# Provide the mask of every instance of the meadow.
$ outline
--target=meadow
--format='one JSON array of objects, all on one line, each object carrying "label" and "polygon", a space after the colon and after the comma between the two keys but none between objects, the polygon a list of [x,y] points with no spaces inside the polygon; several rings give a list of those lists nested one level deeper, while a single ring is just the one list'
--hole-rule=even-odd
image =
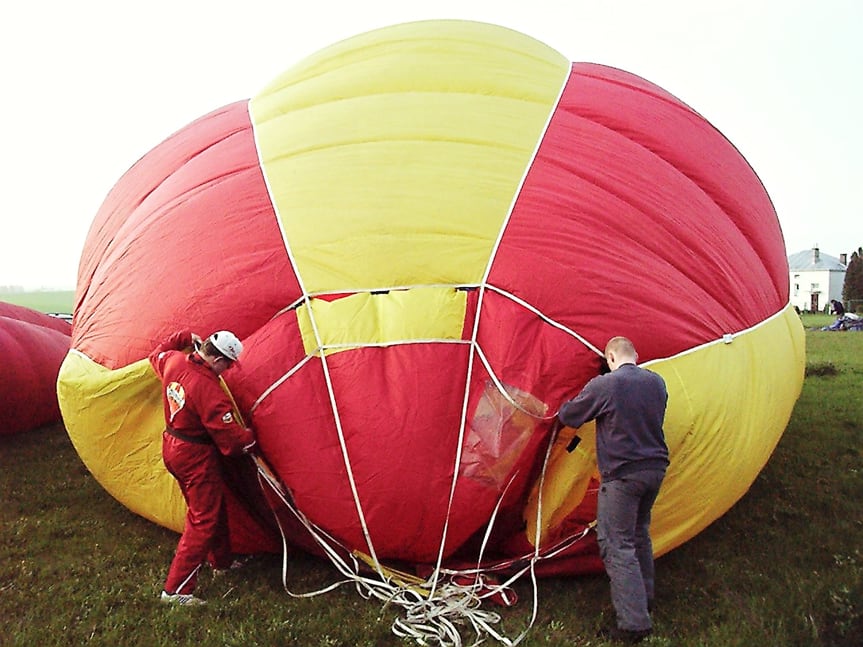
[{"label": "meadow", "polygon": [[[397,646],[415,644],[393,636],[390,627],[399,610],[361,597],[350,584],[318,597],[294,598],[283,589],[280,555],[263,556],[245,568],[216,579],[207,571],[200,576],[199,591],[211,604],[197,609],[162,606],[156,599],[178,536],[127,511],[101,488],[81,463],[61,424],[8,437],[0,437],[0,555],[0,645],[283,646],[312,647]],[[770,460],[745,496],[726,514],[692,540],[658,560],[655,634],[642,644],[656,646],[711,647],[751,646],[860,647],[863,637],[863,334],[812,330],[833,321],[828,315],[803,315],[807,333],[807,378],[789,425]],[[606,577],[599,575],[538,580],[539,610],[534,626],[520,644],[529,647],[566,645],[603,646],[595,631],[611,614]],[[292,592],[313,591],[339,578],[329,563],[296,553],[290,556],[287,583]],[[530,620],[532,591],[529,580],[516,583],[520,603],[508,609],[491,607],[502,615],[500,630],[515,638]]]},{"label": "meadow", "polygon": [[0,301],[23,306],[45,313],[73,313],[75,290],[52,290],[30,291],[15,291],[0,289]]}]

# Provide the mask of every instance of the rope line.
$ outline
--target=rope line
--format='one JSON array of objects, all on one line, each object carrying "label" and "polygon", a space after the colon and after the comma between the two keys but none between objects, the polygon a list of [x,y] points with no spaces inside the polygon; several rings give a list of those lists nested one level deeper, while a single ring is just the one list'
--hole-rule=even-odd
[{"label": "rope line", "polygon": [[[578,535],[566,539],[544,550],[536,548],[525,566],[516,571],[505,581],[492,585],[488,583],[487,572],[511,568],[526,557],[512,558],[492,566],[481,566],[483,549],[491,532],[487,529],[476,569],[440,569],[433,577],[440,581],[434,582],[371,563],[371,559],[349,550],[303,515],[293,503],[289,493],[260,456],[255,456],[260,483],[269,487],[283,504],[306,529],[343,578],[318,590],[302,593],[293,592],[288,585],[288,543],[283,524],[276,510],[270,505],[281,535],[283,550],[282,581],[286,591],[291,597],[308,598],[327,593],[344,584],[353,583],[363,599],[376,599],[383,602],[382,611],[391,606],[399,606],[405,615],[393,621],[392,630],[395,635],[414,639],[426,644],[436,643],[442,647],[464,647],[461,629],[468,628],[476,634],[471,646],[478,645],[487,634],[507,647],[513,647],[521,642],[535,623],[538,612],[538,585],[535,566],[541,560],[553,558],[585,537],[596,524],[591,523]],[[506,601],[513,584],[527,573],[531,573],[532,609],[529,623],[516,639],[511,639],[493,627],[501,621],[500,614],[480,609],[482,600],[496,596]],[[374,568],[379,579],[363,576],[360,572],[360,560]],[[503,499],[502,494],[492,516],[491,526]],[[470,584],[463,583],[465,575],[473,578]]]},{"label": "rope line", "polygon": [[[477,559],[477,568],[468,570],[450,570],[437,567],[428,580],[413,575],[385,567],[374,557],[349,550],[309,520],[293,503],[293,497],[261,456],[252,453],[261,487],[267,486],[306,529],[343,578],[315,591],[295,594],[288,586],[288,540],[283,524],[270,499],[266,497],[279,529],[283,548],[282,581],[286,592],[293,597],[306,598],[327,593],[344,584],[353,583],[359,595],[365,599],[374,598],[384,602],[382,611],[392,605],[402,608],[405,616],[393,620],[392,630],[395,635],[416,640],[424,645],[435,642],[442,647],[464,647],[461,631],[468,627],[474,634],[473,647],[483,642],[485,636],[490,636],[507,647],[514,647],[522,641],[534,624],[538,613],[538,589],[535,566],[540,559],[554,556],[585,536],[592,526],[587,527],[581,535],[543,555],[539,548],[542,488],[540,484],[537,527],[537,545],[527,566],[516,572],[506,582],[490,585],[484,571],[490,570],[481,566],[484,553],[502,503],[517,474],[513,475],[499,496],[485,532]],[[507,603],[511,597],[510,587],[529,570],[531,579],[533,604],[529,622],[517,638],[511,639],[494,627],[501,621],[500,614],[480,609],[483,599],[497,596]],[[230,399],[240,424],[246,424],[228,386],[220,376],[220,385]],[[360,572],[360,560],[373,569],[379,579],[362,576]],[[542,470],[544,476],[554,439],[551,435]],[[508,568],[524,558],[508,560]],[[473,576],[470,584],[464,582],[464,576]]]},{"label": "rope line", "polygon": [[[442,564],[464,443],[472,376],[476,357],[483,364],[495,387],[512,406],[530,416],[538,417],[513,399],[494,371],[478,343],[478,334],[489,275],[518,198],[568,80],[565,74],[555,100],[549,111],[540,136],[524,169],[490,254],[479,290],[476,313],[472,328],[461,416],[446,515],[434,570],[428,580],[420,582],[384,568],[377,557],[357,489],[329,367],[326,350],[312,306],[312,296],[306,289],[284,227],[268,176],[264,172],[264,179],[288,258],[294,271],[302,296],[293,303],[276,313],[274,319],[305,304],[317,348],[276,380],[259,395],[252,406],[253,411],[280,386],[307,364],[315,354],[319,355],[343,460],[357,514],[369,552],[369,559],[363,561],[377,574],[378,580],[362,576],[357,556],[315,525],[297,509],[289,492],[261,457],[254,455],[261,487],[267,486],[305,528],[344,578],[316,592],[306,593],[305,597],[330,591],[346,582],[354,582],[361,595],[384,600],[384,606],[397,605],[405,609],[405,616],[392,623],[395,635],[414,638],[426,644],[435,639],[442,646],[463,647],[460,628],[468,625],[475,633],[474,645],[479,644],[487,634],[509,647],[519,644],[527,629],[513,642],[493,627],[501,620],[499,614],[479,609],[483,598],[493,595],[504,595],[505,586],[489,587],[480,569],[485,549],[505,495],[515,477],[515,473],[499,497],[485,534],[471,585],[442,581]],[[287,585],[288,565],[288,539],[281,520],[267,497],[281,535],[283,550],[282,578],[285,590],[293,596]],[[534,609],[529,628],[535,620],[538,599],[534,566],[539,556],[538,545],[529,564],[534,591]],[[539,311],[506,292],[506,297],[540,315]],[[257,130],[252,119],[257,155],[261,156]],[[254,110],[250,100],[248,107],[250,113]],[[223,388],[230,394],[226,384],[222,381]],[[335,350],[351,346],[339,345]]]},{"label": "rope line", "polygon": [[501,381],[493,370],[487,358],[477,343],[475,350],[490,378],[498,391],[512,407],[532,418],[538,420],[553,420],[556,414],[549,416],[540,415],[527,409],[514,399],[509,393],[506,387]]},{"label": "rope line", "polygon": [[[462,647],[466,644],[461,635],[463,629],[468,628],[476,634],[471,646],[479,645],[487,634],[508,647],[518,644],[529,628],[514,642],[494,627],[502,619],[498,613],[481,609],[482,600],[495,595],[507,596],[510,585],[520,577],[521,572],[503,584],[489,585],[482,573],[475,571],[472,583],[455,582],[453,576],[450,581],[435,583],[407,574],[377,566],[375,570],[380,579],[375,579],[361,575],[357,556],[311,522],[292,504],[290,495],[261,458],[255,456],[261,485],[267,485],[307,530],[344,579],[335,582],[315,591],[296,593],[289,588],[287,581],[288,569],[287,565],[288,543],[284,528],[278,514],[271,505],[281,536],[283,548],[282,582],[287,594],[297,598],[309,598],[329,592],[344,584],[353,583],[362,598],[383,601],[382,612],[391,606],[401,607],[404,616],[394,618],[392,632],[399,637],[415,639],[423,644],[435,643],[443,647]],[[452,576],[459,575],[460,571],[447,571]],[[534,598],[538,598],[534,579]],[[363,558],[368,565],[369,559]]]},{"label": "rope line", "polygon": [[273,391],[295,374],[295,373],[312,359],[313,355],[307,355],[280,377],[262,392],[252,405],[250,409],[251,414],[255,411],[262,401],[266,399]]},{"label": "rope line", "polygon": [[[331,408],[333,415],[341,453],[359,522],[369,551],[377,564],[378,562],[375,550],[358,492],[356,482],[347,448],[341,419],[327,360],[326,353],[320,351],[320,358]],[[308,314],[318,348],[323,348],[323,341],[318,328],[316,318],[312,310],[310,301],[307,300]]]},{"label": "rope line", "polygon": [[453,473],[447,505],[447,511],[441,536],[438,556],[435,568],[433,581],[436,582],[442,563],[449,527],[449,522],[459,471],[467,421],[467,414],[474,360],[478,346],[477,342],[480,322],[483,311],[483,305],[490,273],[515,206],[533,162],[535,159],[568,81],[568,74],[562,80],[557,96],[548,113],[540,135],[537,139],[533,150],[520,178],[504,219],[500,226],[486,265],[478,293],[476,310],[470,338],[471,344],[465,378],[465,385]]}]

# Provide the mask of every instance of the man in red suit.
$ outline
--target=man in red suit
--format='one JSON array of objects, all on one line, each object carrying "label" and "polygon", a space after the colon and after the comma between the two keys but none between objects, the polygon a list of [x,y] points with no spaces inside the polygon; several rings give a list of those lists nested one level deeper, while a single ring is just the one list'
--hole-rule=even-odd
[{"label": "man in red suit", "polygon": [[[224,331],[215,332],[205,341],[190,331],[181,331],[170,336],[153,351],[149,359],[163,386],[162,392],[166,425],[162,448],[164,464],[178,482],[188,508],[184,527],[160,597],[163,602],[182,605],[200,605],[206,602],[193,595],[199,569],[207,561],[216,571],[237,566],[230,549],[223,478],[221,473],[220,456],[240,456],[248,453],[256,446],[253,432],[238,421],[230,398],[221,385],[219,375],[238,360],[243,345],[232,332]],[[184,350],[194,348],[189,354]]]}]

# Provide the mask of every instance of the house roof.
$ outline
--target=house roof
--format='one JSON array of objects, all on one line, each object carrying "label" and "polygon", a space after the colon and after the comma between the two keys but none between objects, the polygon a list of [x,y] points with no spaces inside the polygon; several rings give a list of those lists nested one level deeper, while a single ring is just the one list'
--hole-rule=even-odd
[{"label": "house roof", "polygon": [[842,264],[838,258],[822,253],[817,247],[795,253],[788,256],[789,271],[846,271],[846,265]]}]

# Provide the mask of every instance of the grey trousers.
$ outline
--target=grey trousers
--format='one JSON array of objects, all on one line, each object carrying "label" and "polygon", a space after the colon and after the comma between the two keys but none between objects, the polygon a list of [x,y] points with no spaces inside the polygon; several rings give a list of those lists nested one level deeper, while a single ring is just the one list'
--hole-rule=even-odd
[{"label": "grey trousers", "polygon": [[645,470],[630,474],[622,478],[601,483],[597,506],[597,536],[601,557],[610,580],[611,598],[617,617],[617,624],[620,629],[638,631],[653,628],[648,611],[648,601],[652,601],[654,596],[654,566],[652,542],[649,533],[651,511],[664,476],[664,470]]}]

